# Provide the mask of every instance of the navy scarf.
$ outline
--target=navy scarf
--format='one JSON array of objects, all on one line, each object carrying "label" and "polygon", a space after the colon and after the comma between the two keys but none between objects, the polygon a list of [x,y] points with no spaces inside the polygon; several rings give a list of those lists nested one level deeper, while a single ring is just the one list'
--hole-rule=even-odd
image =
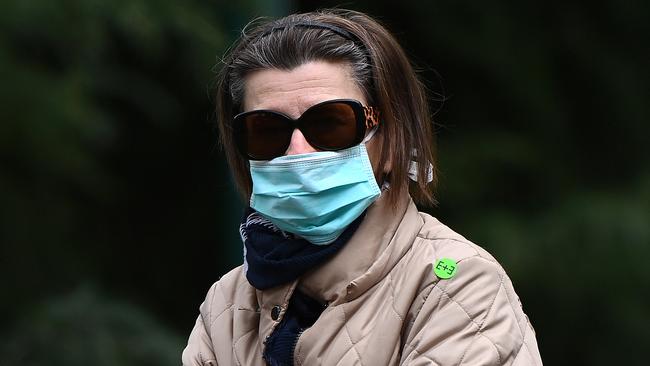
[{"label": "navy scarf", "polygon": [[343,247],[354,233],[365,216],[365,212],[352,222],[340,236],[333,242],[327,245],[315,245],[306,240],[280,230],[268,220],[252,209],[248,207],[240,226],[240,233],[244,246],[244,255],[245,259],[244,266],[249,283],[257,289],[262,290],[277,286],[294,280],[331,257]]}]

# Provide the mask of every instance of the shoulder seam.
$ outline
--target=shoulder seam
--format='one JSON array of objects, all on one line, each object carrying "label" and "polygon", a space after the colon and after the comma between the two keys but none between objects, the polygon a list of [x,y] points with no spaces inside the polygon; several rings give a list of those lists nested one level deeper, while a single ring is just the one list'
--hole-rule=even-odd
[{"label": "shoulder seam", "polygon": [[515,318],[517,322],[518,328],[523,340],[525,337],[525,333],[526,329],[525,329],[528,324],[528,322],[527,321],[523,322],[523,328],[522,325],[522,318],[527,319],[523,316],[518,317],[515,305],[516,306],[511,299],[510,296],[508,289],[505,289],[505,294],[511,309]]},{"label": "shoulder seam", "polygon": [[451,241],[459,243],[464,244],[476,253],[477,256],[483,257],[480,253],[474,246],[476,246],[477,245],[468,240],[467,239],[463,240],[457,238],[445,237],[438,237],[432,238],[424,236],[418,233],[417,237],[421,239],[426,240],[432,243],[438,241]]}]

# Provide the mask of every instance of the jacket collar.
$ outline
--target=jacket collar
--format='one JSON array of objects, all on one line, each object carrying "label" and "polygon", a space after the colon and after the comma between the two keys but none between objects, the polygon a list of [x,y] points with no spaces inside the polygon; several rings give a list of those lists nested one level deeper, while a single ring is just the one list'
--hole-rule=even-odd
[{"label": "jacket collar", "polygon": [[387,203],[385,197],[381,197],[369,208],[363,221],[348,243],[333,257],[324,264],[295,281],[263,291],[254,290],[260,314],[259,331],[259,345],[263,350],[266,337],[271,334],[286,312],[291,295],[296,288],[314,299],[333,305],[337,305],[355,299],[386,276],[410,248],[412,243],[423,225],[423,221],[409,195],[405,194],[398,203],[397,207],[393,208]]},{"label": "jacket collar", "polygon": [[366,216],[360,226],[347,244],[332,258],[316,269],[308,273],[299,280],[298,288],[309,296],[333,305],[352,300],[380,281],[389,272],[408,250],[423,224],[416,207],[408,194],[404,194],[395,208],[391,207],[382,195],[368,210]]}]

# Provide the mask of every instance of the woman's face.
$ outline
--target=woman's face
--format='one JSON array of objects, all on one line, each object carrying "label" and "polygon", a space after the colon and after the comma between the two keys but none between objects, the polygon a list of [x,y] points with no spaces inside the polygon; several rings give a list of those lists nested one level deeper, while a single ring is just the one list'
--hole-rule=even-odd
[{"label": "woman's face", "polygon": [[[367,106],[363,92],[350,77],[349,67],[343,63],[335,63],[324,61],[314,61],[302,65],[289,71],[274,69],[259,70],[252,73],[246,77],[243,104],[244,111],[264,109],[277,111],[283,113],[292,118],[297,119],[302,113],[315,104],[332,99],[355,99]],[[300,130],[294,129],[290,143],[285,155],[303,154],[318,151],[306,141]],[[373,159],[373,138],[367,145],[369,155],[372,162],[377,159]]]}]

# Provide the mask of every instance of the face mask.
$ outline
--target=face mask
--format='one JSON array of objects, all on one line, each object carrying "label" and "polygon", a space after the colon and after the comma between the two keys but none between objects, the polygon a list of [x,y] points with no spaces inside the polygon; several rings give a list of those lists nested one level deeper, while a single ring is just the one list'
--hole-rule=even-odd
[{"label": "face mask", "polygon": [[376,182],[364,143],[354,147],[334,152],[328,151],[278,157],[269,161],[250,161],[250,168],[253,184],[250,206],[282,230],[293,233],[317,245],[325,245],[331,243],[344,231],[347,226],[364,212],[380,194],[380,189]]}]

